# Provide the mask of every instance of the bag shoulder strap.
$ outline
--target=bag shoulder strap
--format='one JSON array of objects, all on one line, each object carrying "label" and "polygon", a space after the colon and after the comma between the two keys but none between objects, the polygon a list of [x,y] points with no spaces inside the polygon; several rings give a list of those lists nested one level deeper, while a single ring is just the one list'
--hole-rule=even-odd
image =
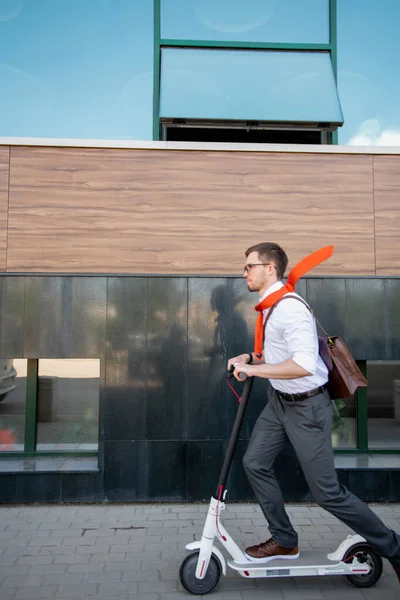
[{"label": "bag shoulder strap", "polygon": [[327,333],[318,320],[310,306],[301,298],[297,296],[286,294],[281,298],[273,305],[272,305],[264,323],[264,338],[265,336],[265,329],[268,321],[271,316],[273,311],[280,302],[286,299],[294,299],[302,303],[311,313],[314,317],[317,323],[323,332],[327,337],[329,337]]}]

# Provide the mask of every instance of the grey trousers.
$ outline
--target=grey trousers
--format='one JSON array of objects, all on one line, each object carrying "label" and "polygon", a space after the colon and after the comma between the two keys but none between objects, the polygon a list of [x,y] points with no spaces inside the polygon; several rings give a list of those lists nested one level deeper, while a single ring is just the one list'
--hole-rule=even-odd
[{"label": "grey trousers", "polygon": [[251,485],[269,525],[270,532],[274,540],[283,547],[292,548],[298,545],[298,537],[285,511],[283,497],[273,469],[274,461],[288,439],[294,448],[310,490],[316,503],[332,514],[360,535],[364,537],[377,553],[395,563],[400,563],[400,536],[388,528],[384,524],[368,507],[345,487],[339,483],[335,469],[333,451],[331,442],[332,410],[331,401],[328,391],[297,403],[280,399],[271,387],[268,403],[256,423],[243,460],[243,465]]}]

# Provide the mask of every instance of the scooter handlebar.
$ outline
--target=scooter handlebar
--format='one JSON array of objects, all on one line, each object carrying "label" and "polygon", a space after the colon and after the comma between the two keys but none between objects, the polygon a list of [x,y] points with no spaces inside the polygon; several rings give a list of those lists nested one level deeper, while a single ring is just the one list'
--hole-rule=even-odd
[{"label": "scooter handlebar", "polygon": [[[241,381],[245,381],[247,379],[247,375],[243,372],[239,372],[239,378]],[[234,365],[231,365],[229,371],[229,373],[233,373],[235,369]]]}]

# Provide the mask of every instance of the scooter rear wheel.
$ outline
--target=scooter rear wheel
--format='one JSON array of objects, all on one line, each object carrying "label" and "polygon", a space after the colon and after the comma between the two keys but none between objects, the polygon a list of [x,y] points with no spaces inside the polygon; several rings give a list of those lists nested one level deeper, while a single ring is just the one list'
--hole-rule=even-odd
[{"label": "scooter rear wheel", "polygon": [[352,586],[363,588],[374,586],[380,578],[382,573],[383,566],[381,557],[376,554],[368,544],[358,544],[351,547],[346,553],[343,559],[345,561],[355,555],[359,555],[359,558],[367,563],[371,569],[369,573],[364,575],[347,575],[346,578]]},{"label": "scooter rear wheel", "polygon": [[188,555],[182,563],[179,574],[180,576],[180,580],[184,588],[189,592],[196,595],[203,595],[211,592],[219,582],[221,571],[221,564],[218,558],[213,553],[212,555],[204,578],[200,579],[196,578],[195,574],[199,555],[199,551],[195,551]]}]

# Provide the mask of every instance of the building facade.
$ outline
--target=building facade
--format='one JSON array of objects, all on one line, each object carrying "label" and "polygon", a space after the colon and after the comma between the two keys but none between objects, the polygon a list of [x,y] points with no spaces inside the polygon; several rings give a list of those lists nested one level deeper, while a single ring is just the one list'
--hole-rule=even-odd
[{"label": "building facade", "polygon": [[[0,501],[197,501],[210,497],[236,411],[236,400],[225,381],[227,358],[252,347],[256,299],[248,293],[241,274],[244,250],[258,241],[278,241],[288,252],[291,266],[309,252],[329,243],[336,247],[333,257],[298,284],[298,292],[310,303],[327,332],[343,336],[368,379],[368,388],[341,402],[334,402],[333,442],[340,479],[365,500],[400,500],[400,321],[397,310],[400,288],[400,251],[398,190],[400,185],[400,114],[396,101],[399,82],[395,62],[398,40],[395,15],[400,9],[394,0],[366,3],[359,0],[235,0],[76,1],[65,2],[10,0],[0,11],[0,370]],[[257,381],[241,435],[229,486],[231,500],[247,500],[253,498],[240,463],[254,423],[265,401],[267,383]],[[287,500],[311,500],[307,485],[290,447],[277,461],[281,482]]]}]

